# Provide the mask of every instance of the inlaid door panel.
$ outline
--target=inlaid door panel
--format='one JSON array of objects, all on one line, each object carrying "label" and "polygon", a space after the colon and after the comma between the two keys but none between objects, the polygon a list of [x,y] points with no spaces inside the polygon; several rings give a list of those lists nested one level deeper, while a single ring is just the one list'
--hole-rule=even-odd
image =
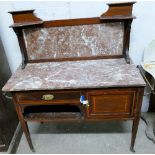
[{"label": "inlaid door panel", "polygon": [[116,116],[120,117],[124,116],[127,117],[131,117],[133,114],[135,99],[135,95],[136,91],[135,90],[127,89],[119,89],[121,90],[115,89],[110,89],[106,90],[99,90],[91,91],[87,92],[87,96],[88,102],[89,103],[87,107],[87,118],[102,118],[106,116],[110,116],[111,117],[115,115]]}]

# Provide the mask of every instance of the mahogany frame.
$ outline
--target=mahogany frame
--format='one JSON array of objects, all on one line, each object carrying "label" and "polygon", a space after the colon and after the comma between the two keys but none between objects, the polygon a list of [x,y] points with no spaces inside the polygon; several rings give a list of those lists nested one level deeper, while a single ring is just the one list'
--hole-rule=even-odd
[{"label": "mahogany frame", "polygon": [[[132,14],[132,9],[134,2],[127,2],[125,3],[118,3],[108,4],[109,8],[107,12],[102,14],[100,17],[75,19],[63,20],[43,21],[34,15],[34,10],[17,11],[9,12],[13,15],[14,24],[9,27],[12,27],[17,35],[18,40],[22,55],[22,68],[24,68],[27,63],[32,63],[56,61],[65,61],[98,59],[117,58],[125,58],[127,63],[130,63],[129,52],[129,47],[131,24],[135,17]],[[24,38],[23,33],[23,29],[26,29],[34,27],[39,27],[43,28],[63,26],[86,25],[95,24],[108,23],[111,22],[124,22],[124,29],[123,48],[122,55],[105,56],[101,56],[82,58],[84,57],[76,58],[50,59],[40,60],[28,60],[27,52]],[[134,153],[134,146],[140,118],[140,114],[144,90],[144,86],[124,86],[124,88],[117,86],[116,88],[110,87],[112,88],[108,88],[96,89],[95,88],[89,89],[76,89],[80,94],[86,96],[86,98],[90,100],[92,91],[93,91],[93,95],[97,95],[102,91],[101,95],[104,100],[104,95],[109,93],[113,94],[113,98],[109,96],[109,100],[115,100],[115,95],[120,91],[122,95],[126,96],[126,92],[132,94],[129,99],[132,109],[131,115],[126,116],[125,114],[120,116],[121,112],[114,116],[109,115],[100,117],[96,115],[92,116],[92,120],[96,121],[101,120],[133,120],[132,132],[130,150]],[[47,122],[48,120],[42,119],[37,118],[36,120],[25,118],[24,119],[23,110],[26,106],[32,105],[35,106],[40,105],[40,93],[48,93],[52,92],[48,90],[42,92],[38,90],[34,91],[31,90],[27,91],[14,91],[12,92],[14,104],[20,121],[24,132],[30,147],[33,152],[34,148],[31,140],[30,133],[28,128],[27,121]],[[89,118],[85,115],[89,114],[91,115],[90,111],[91,106],[87,105],[81,105],[78,98],[78,102],[73,102],[77,105],[79,103],[82,110],[82,119],[79,119],[79,121],[85,121],[83,120],[89,121]],[[57,94],[63,91],[65,94],[68,90],[71,94],[73,93],[71,89],[66,90],[56,90]],[[48,103],[46,100],[45,104],[54,104],[53,100]],[[26,104],[28,101],[20,98],[28,98],[30,104]],[[111,112],[115,112],[115,107],[110,107],[112,108]],[[58,121],[61,119],[51,119],[50,121],[54,121],[54,120]],[[61,103],[66,103],[65,98]],[[58,99],[62,99],[62,95],[60,95]],[[34,101],[34,96],[36,97]],[[114,93],[115,90],[117,93]],[[96,103],[91,103],[94,104]]]}]

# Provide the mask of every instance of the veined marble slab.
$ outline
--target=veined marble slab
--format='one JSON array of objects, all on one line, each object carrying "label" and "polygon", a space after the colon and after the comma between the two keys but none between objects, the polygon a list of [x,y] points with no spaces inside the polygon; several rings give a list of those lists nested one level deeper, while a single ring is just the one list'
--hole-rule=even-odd
[{"label": "veined marble slab", "polygon": [[28,58],[30,60],[50,59],[65,58],[87,57],[98,56],[121,55],[122,55],[123,47],[124,28],[124,24],[121,22],[118,22],[114,23],[108,23],[88,25],[70,26],[59,27],[41,28],[35,28],[27,29],[23,30],[26,46]]},{"label": "veined marble slab", "polygon": [[123,57],[120,59],[105,59],[93,60],[71,61],[57,62],[35,63],[29,63],[24,69],[18,68],[17,70],[3,88],[3,91],[7,91],[38,90],[45,90],[66,89],[89,88],[97,88],[114,87],[121,86],[119,87],[132,86],[145,86],[145,83],[143,79],[138,70],[134,64],[127,64]]}]

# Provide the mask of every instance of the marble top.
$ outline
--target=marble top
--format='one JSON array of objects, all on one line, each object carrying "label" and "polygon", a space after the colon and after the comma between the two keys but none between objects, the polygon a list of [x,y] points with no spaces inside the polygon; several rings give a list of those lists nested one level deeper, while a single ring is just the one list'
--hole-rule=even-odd
[{"label": "marble top", "polygon": [[17,70],[12,76],[2,90],[5,91],[17,91],[40,90],[47,90],[66,89],[89,88],[95,88],[118,87],[141,86],[145,86],[145,83],[139,71],[134,64],[126,64],[124,57],[119,59],[106,59],[92,60],[70,61],[57,62],[35,63],[30,63],[26,65],[25,69],[18,68]]}]

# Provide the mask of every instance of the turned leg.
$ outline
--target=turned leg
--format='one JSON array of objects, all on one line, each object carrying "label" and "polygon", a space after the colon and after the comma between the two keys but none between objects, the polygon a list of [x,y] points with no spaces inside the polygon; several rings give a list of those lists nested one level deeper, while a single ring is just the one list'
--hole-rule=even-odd
[{"label": "turned leg", "polygon": [[140,117],[133,120],[132,132],[131,143],[130,150],[133,152],[135,152],[134,147],[135,142],[138,128]]},{"label": "turned leg", "polygon": [[19,119],[24,133],[30,148],[34,153],[35,151],[35,150],[33,146],[29,131],[27,123],[24,119],[23,115],[22,110],[19,105],[19,104],[16,103],[14,98],[14,103],[18,116]]}]

